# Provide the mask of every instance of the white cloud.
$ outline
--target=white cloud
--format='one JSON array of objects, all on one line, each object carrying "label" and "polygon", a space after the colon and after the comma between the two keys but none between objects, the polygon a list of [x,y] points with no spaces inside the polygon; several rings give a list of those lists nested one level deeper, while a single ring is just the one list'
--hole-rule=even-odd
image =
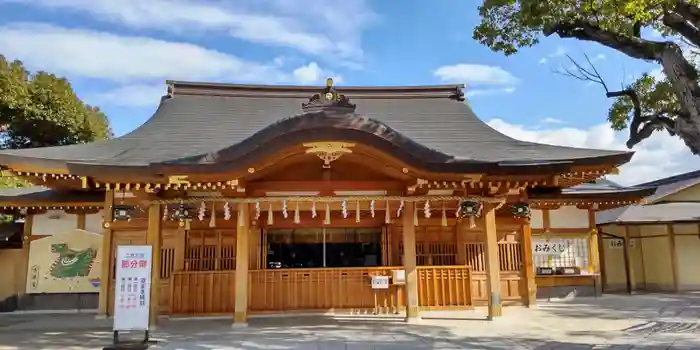
[{"label": "white cloud", "polygon": [[307,65],[299,67],[292,72],[292,74],[297,82],[301,84],[309,84],[325,82],[326,78],[332,78],[335,84],[342,83],[342,76],[336,75],[335,73],[322,69],[316,62],[312,62]]},{"label": "white cloud", "polygon": [[[39,24],[24,23],[0,26],[0,46],[4,55],[11,59],[21,59],[31,70],[44,70],[72,78],[91,78],[119,85],[115,90],[91,95],[98,100],[123,105],[129,103],[140,106],[146,103],[145,96],[154,96],[156,82],[164,89],[163,81],[167,79],[184,80],[265,83],[308,83],[320,81],[323,74],[333,74],[321,68],[314,62],[290,72],[283,70],[283,59],[276,59],[272,62],[265,63],[243,60],[235,56],[189,43],[163,41],[145,37],[130,37],[95,31],[65,28]],[[317,75],[311,81],[311,73]],[[158,103],[157,97],[151,104]],[[144,95],[137,95],[138,90]]]},{"label": "white cloud", "polygon": [[498,66],[494,66],[477,64],[463,64],[458,64],[440,67],[433,72],[434,76],[438,77],[442,82],[461,83],[465,83],[471,85],[509,85],[517,83],[518,79],[509,72]]},{"label": "white cloud", "polygon": [[511,93],[515,92],[515,88],[511,87],[507,88],[503,88],[485,89],[478,89],[472,90],[468,89],[465,95],[469,98],[477,96],[487,96],[498,95],[506,93]]},{"label": "white cloud", "polygon": [[232,2],[218,1],[174,0],[16,0],[0,0],[0,2],[18,2],[24,5],[87,14],[94,18],[108,22],[120,24],[137,30],[152,29],[171,32],[180,35],[191,35],[212,32],[224,33],[245,41],[276,46],[289,47],[310,54],[356,60],[361,60],[363,53],[361,46],[361,33],[378,18],[364,0],[348,0],[340,2],[316,2],[312,5],[300,0],[245,0]]},{"label": "white cloud", "polygon": [[566,48],[562,46],[558,46],[555,51],[547,55],[539,60],[538,63],[541,64],[547,63],[551,58],[555,58],[563,56],[567,54],[567,52],[568,52]]},{"label": "white cloud", "polygon": [[542,123],[551,124],[563,124],[566,123],[562,120],[555,118],[548,117],[541,120]]},{"label": "white cloud", "polygon": [[126,107],[150,107],[158,104],[160,97],[166,95],[167,91],[166,84],[138,84],[121,86],[112,90],[96,93],[88,94],[85,98],[93,104],[98,105],[108,105]]},{"label": "white cloud", "polygon": [[[613,181],[627,185],[635,184],[698,169],[698,158],[690,153],[684,144],[679,138],[670,136],[666,133],[656,133],[650,138],[637,145],[632,151],[636,152],[630,163],[621,167],[620,175],[607,177]],[[599,124],[586,129],[567,127],[543,129],[535,129],[509,123],[500,119],[494,119],[488,122],[490,126],[507,135],[520,140],[565,146],[615,150],[626,150],[625,143],[627,139],[627,132],[616,132],[611,129],[608,124]]]}]

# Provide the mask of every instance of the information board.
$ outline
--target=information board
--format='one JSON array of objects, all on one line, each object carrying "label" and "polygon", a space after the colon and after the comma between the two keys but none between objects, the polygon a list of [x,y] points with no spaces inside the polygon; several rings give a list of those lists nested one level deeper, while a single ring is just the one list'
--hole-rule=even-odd
[{"label": "information board", "polygon": [[117,247],[116,262],[116,277],[113,331],[148,330],[149,320],[152,256],[152,247],[148,245],[139,246],[131,245],[122,245]]},{"label": "information board", "polygon": [[559,256],[566,252],[569,248],[569,244],[566,240],[558,239],[551,239],[547,240],[539,239],[532,239],[533,249],[533,255],[540,256]]},{"label": "information board", "polygon": [[371,281],[371,283],[372,289],[388,289],[389,287],[389,276],[372,276]]}]

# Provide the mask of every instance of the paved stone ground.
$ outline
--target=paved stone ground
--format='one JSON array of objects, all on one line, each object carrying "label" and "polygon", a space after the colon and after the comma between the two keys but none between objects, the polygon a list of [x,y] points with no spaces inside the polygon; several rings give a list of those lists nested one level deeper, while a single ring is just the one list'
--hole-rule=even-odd
[{"label": "paved stone ground", "polygon": [[[152,337],[160,341],[150,349],[189,350],[277,349],[404,349],[535,349],[539,350],[562,349],[635,349],[639,350],[664,349],[700,349],[700,294],[670,295],[609,296],[553,302],[541,302],[536,310],[516,307],[506,308],[504,317],[492,322],[484,321],[485,311],[426,313],[420,324],[405,324],[397,319],[360,319],[353,317],[296,317],[253,319],[247,329],[231,329],[228,320],[164,320]],[[93,315],[44,315],[10,314],[0,316],[0,350],[59,349],[100,349],[111,342],[110,320],[94,320]]]}]

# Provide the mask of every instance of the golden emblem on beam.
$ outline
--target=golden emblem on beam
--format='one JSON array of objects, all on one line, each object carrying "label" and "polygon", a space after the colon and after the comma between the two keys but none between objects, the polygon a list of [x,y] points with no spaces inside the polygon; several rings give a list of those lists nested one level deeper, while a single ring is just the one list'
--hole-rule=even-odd
[{"label": "golden emblem on beam", "polygon": [[190,185],[190,181],[187,180],[188,176],[189,175],[172,175],[168,177],[168,184],[171,185]]},{"label": "golden emblem on beam", "polygon": [[316,142],[312,143],[304,143],[303,146],[307,148],[306,153],[312,153],[317,155],[324,163],[322,168],[330,168],[330,164],[341,157],[342,155],[352,153],[352,149],[350,149],[356,145],[354,143],[338,142]]}]

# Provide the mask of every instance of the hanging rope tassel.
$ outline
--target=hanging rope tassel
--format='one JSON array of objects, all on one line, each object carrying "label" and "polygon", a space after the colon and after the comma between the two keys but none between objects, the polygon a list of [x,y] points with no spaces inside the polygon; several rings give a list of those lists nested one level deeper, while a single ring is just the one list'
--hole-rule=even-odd
[{"label": "hanging rope tassel", "polygon": [[329,225],[330,225],[331,221],[331,216],[330,207],[329,203],[326,203],[325,213],[325,217],[324,224]]},{"label": "hanging rope tassel", "polygon": [[270,202],[268,209],[268,213],[267,224],[269,225],[273,225],[274,221],[274,218],[272,209],[272,205]]},{"label": "hanging rope tassel", "polygon": [[162,220],[166,220],[168,217],[168,205],[166,205],[168,204],[164,205],[163,210],[163,216]]},{"label": "hanging rope tassel", "polygon": [[471,228],[475,228],[476,226],[475,222],[475,218],[474,216],[470,216],[469,219],[469,227]]},{"label": "hanging rope tassel", "polygon": [[356,223],[360,223],[360,202],[358,199],[356,202],[355,219]]},{"label": "hanging rope tassel", "polygon": [[312,203],[312,207],[311,212],[312,218],[316,218],[317,216],[316,202],[314,200]]},{"label": "hanging rope tassel", "polygon": [[216,208],[215,206],[216,202],[213,202],[212,205],[211,214],[210,216],[209,227],[212,228],[216,227]]},{"label": "hanging rope tassel", "polygon": [[300,215],[299,206],[299,202],[297,201],[295,205],[294,217],[293,221],[295,224],[299,224],[300,222]]},{"label": "hanging rope tassel", "polygon": [[385,206],[386,204],[385,211],[385,222],[386,224],[390,224],[391,222],[391,217],[390,204],[388,200],[387,199]]},{"label": "hanging rope tassel", "polygon": [[225,202],[224,207],[224,220],[228,220],[227,221],[231,219],[231,210],[229,202]]},{"label": "hanging rope tassel", "polygon": [[447,222],[446,211],[444,202],[443,201],[442,209],[442,213],[441,222],[442,226],[447,226]]},{"label": "hanging rope tassel", "polygon": [[414,206],[413,215],[413,224],[414,226],[418,226],[419,225],[418,220],[418,212]]}]

